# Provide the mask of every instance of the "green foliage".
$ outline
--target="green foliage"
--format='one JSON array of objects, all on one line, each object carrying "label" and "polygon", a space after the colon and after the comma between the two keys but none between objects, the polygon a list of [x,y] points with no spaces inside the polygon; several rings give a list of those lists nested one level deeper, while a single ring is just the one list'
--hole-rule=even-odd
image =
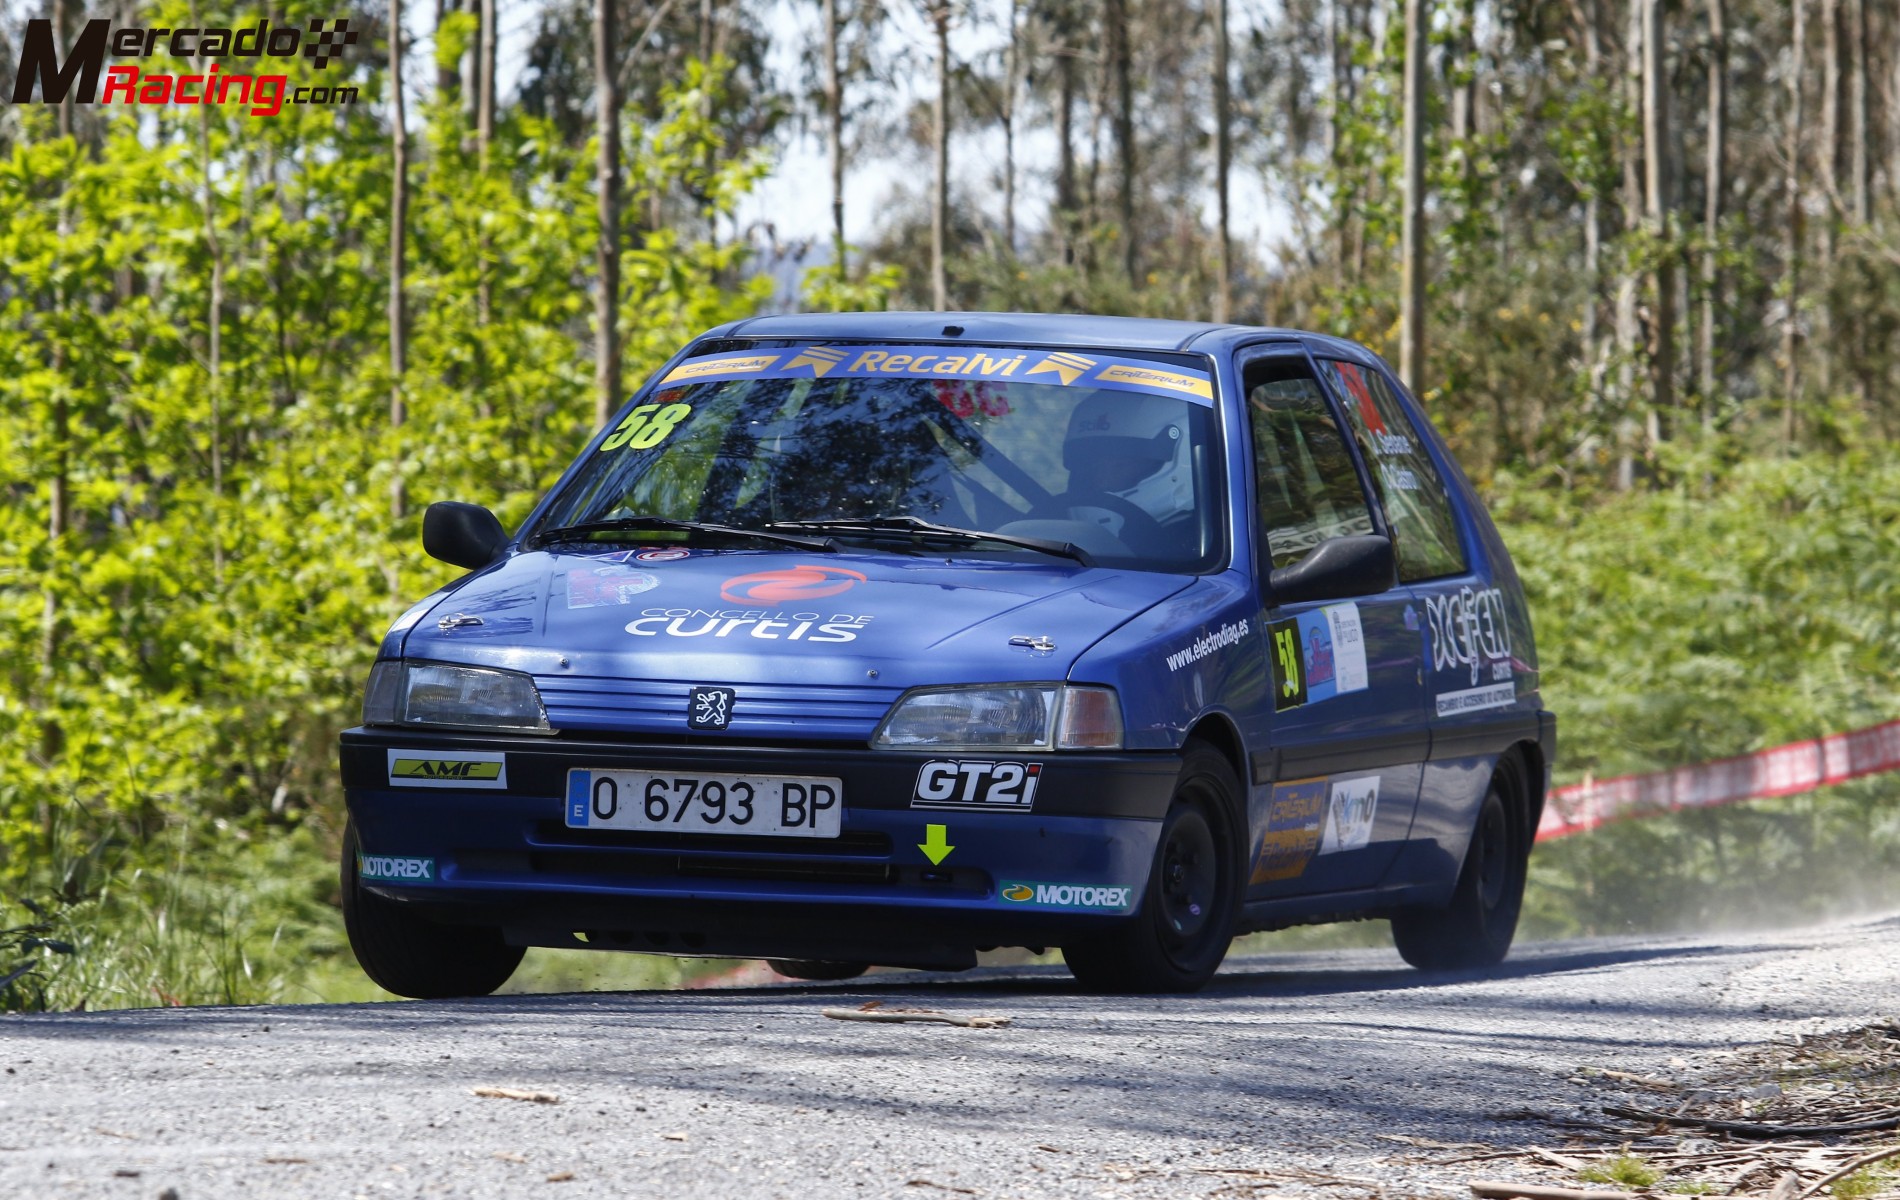
[{"label": "green foliage", "polygon": [[[342,814],[333,748],[388,620],[452,573],[421,555],[415,513],[434,498],[475,499],[518,521],[590,430],[591,150],[564,143],[549,124],[508,113],[484,162],[452,106],[429,105],[411,171],[407,423],[391,430],[387,303],[389,140],[367,103],[330,110],[292,105],[271,121],[216,106],[167,110],[153,127],[111,112],[97,146],[40,135],[11,144],[1,162],[0,425],[0,613],[0,890],[47,906],[0,942],[0,980],[33,958],[0,999],[12,1007],[255,1001],[305,995],[313,980],[347,979],[332,878]],[[752,313],[770,290],[763,279],[737,284],[746,249],[663,227],[628,235],[622,315],[631,381],[704,327]],[[765,168],[756,157],[720,154],[721,63],[690,68],[626,148],[631,200],[643,206],[683,192],[708,220],[725,217]],[[64,493],[64,529],[50,538],[54,490]],[[52,867],[89,861],[83,888]],[[411,505],[393,518],[391,485],[400,477]],[[382,75],[359,70],[355,81],[374,97]],[[49,952],[48,921],[74,953]]]},{"label": "green foliage", "polygon": [[[1893,719],[1893,663],[1900,658],[1900,567],[1891,550],[1900,536],[1900,454],[1878,444],[1834,457],[1733,461],[1734,446],[1687,447],[1668,464],[1682,481],[1666,490],[1617,496],[1593,505],[1507,477],[1495,482],[1494,506],[1531,599],[1547,705],[1560,716],[1558,784],[1699,762]],[[1801,796],[1630,821],[1545,844],[1535,856],[1525,918],[1530,932],[1545,936],[1715,924],[1782,923],[1892,897],[1885,884],[1900,863],[1900,781],[1888,774]]]},{"label": "green foliage", "polygon": [[1866,1167],[1832,1183],[1829,1190],[1839,1200],[1862,1200],[1888,1190],[1894,1177],[1888,1172],[1877,1167]]}]

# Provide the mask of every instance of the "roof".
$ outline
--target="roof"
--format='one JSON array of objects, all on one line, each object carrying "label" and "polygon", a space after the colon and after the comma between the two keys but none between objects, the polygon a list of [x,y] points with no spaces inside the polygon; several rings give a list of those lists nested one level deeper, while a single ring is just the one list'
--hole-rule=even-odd
[{"label": "roof", "polygon": [[[1121,317],[1011,313],[882,312],[793,314],[746,319],[709,332],[709,336],[734,336],[764,338],[845,338],[900,342],[961,338],[980,344],[1027,342],[1161,351],[1182,349],[1201,335],[1228,327],[1208,323]],[[960,333],[945,333],[951,327],[960,329]]]},{"label": "roof", "polygon": [[1301,339],[1316,351],[1368,363],[1377,357],[1363,346],[1329,335],[1291,329],[1114,316],[991,312],[878,312],[785,314],[744,319],[708,331],[699,341],[728,337],[772,339],[841,339],[904,343],[966,340],[972,344],[1048,344],[1116,350],[1221,352],[1263,338]]}]

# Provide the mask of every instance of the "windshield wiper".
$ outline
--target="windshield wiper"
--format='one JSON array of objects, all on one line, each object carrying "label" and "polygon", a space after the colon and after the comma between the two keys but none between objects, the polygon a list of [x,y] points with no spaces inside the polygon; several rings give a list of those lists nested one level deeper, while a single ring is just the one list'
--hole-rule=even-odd
[{"label": "windshield wiper", "polygon": [[887,516],[856,519],[849,518],[806,521],[773,521],[766,528],[874,538],[901,538],[912,541],[950,541],[966,545],[982,542],[990,542],[1027,549],[1054,556],[1070,558],[1088,568],[1095,565],[1089,553],[1072,543],[933,524],[913,516]]},{"label": "windshield wiper", "polygon": [[639,515],[561,526],[538,531],[532,537],[533,544],[540,545],[564,538],[578,539],[595,533],[630,532],[659,530],[755,539],[817,552],[834,552],[837,546],[830,538],[799,536],[769,530],[674,519],[650,515]]}]

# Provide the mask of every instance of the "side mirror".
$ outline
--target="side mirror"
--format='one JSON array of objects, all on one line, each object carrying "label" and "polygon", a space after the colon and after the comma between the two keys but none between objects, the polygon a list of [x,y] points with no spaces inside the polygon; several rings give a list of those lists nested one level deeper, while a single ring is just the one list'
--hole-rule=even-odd
[{"label": "side mirror", "polygon": [[425,512],[422,525],[424,551],[435,559],[471,570],[486,566],[502,556],[508,541],[508,536],[497,518],[483,506],[462,502],[444,501],[430,504]]},{"label": "side mirror", "polygon": [[1340,599],[1378,593],[1392,587],[1396,561],[1391,540],[1375,534],[1332,538],[1322,542],[1297,563],[1271,571],[1268,582],[1274,605],[1311,600]]}]

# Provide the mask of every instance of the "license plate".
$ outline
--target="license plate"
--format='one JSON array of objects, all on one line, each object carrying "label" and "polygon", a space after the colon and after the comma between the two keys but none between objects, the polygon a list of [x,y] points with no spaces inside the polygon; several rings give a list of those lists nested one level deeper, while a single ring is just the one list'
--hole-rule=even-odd
[{"label": "license plate", "polygon": [[834,838],[840,836],[842,817],[842,781],[837,778],[630,772],[572,769],[568,778],[566,826],[575,827],[710,834]]}]

